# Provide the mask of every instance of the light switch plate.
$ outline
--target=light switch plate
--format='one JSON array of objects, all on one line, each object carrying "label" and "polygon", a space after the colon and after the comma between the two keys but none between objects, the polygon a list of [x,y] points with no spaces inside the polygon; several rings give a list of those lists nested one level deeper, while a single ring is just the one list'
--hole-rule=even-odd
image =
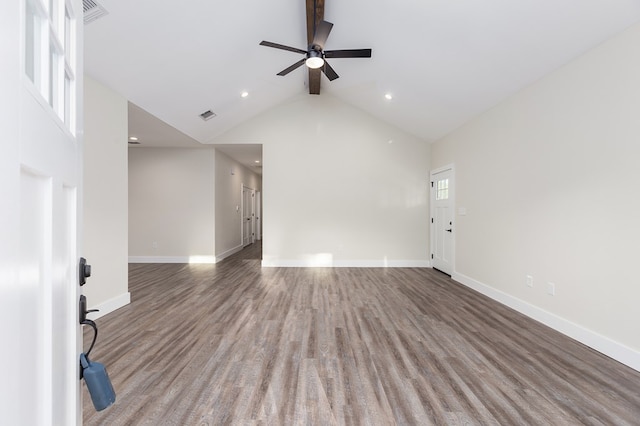
[{"label": "light switch plate", "polygon": [[550,295],[555,295],[555,284],[552,282],[548,282],[547,285],[547,293]]}]

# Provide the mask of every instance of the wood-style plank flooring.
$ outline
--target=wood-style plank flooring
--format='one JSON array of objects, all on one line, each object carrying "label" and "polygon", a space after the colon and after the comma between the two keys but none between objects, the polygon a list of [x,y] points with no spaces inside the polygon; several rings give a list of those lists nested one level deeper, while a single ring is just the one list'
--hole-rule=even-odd
[{"label": "wood-style plank flooring", "polygon": [[[216,265],[130,264],[131,304],[98,320],[100,334],[91,359],[105,363],[117,393],[117,403],[102,412],[95,412],[85,388],[84,395],[84,421],[86,425],[217,425],[221,424],[326,425],[429,425],[495,424],[506,425],[640,425],[640,377],[639,373],[481,295],[432,270],[416,268],[260,268],[260,246],[254,245]],[[84,333],[88,345],[90,332]]]}]

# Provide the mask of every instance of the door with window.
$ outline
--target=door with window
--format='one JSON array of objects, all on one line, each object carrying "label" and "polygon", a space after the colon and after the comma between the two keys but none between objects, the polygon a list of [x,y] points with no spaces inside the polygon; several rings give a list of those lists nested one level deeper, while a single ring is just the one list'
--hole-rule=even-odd
[{"label": "door with window", "polygon": [[453,213],[454,205],[453,166],[442,168],[431,173],[431,186],[430,190],[431,198],[431,249],[432,267],[451,276],[453,269],[454,241],[454,220]]},{"label": "door with window", "polygon": [[77,270],[79,232],[77,227],[79,198],[81,193],[81,152],[78,121],[82,84],[78,57],[82,26],[82,3],[77,0],[0,1],[0,150],[0,197],[2,204],[0,211],[0,326],[3,348],[0,366],[0,425],[64,425],[81,423],[79,367],[80,335],[77,306],[79,294]]}]

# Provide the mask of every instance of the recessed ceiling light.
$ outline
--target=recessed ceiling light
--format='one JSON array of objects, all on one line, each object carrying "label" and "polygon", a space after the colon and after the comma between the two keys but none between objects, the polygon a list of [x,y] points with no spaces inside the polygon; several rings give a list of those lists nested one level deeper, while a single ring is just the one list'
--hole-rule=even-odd
[{"label": "recessed ceiling light", "polygon": [[260,163],[260,160],[256,160],[253,162],[257,163]]},{"label": "recessed ceiling light", "polygon": [[392,94],[390,93],[388,93],[384,95],[385,99],[390,100],[394,99],[393,98]]},{"label": "recessed ceiling light", "polygon": [[244,98],[248,97],[249,93],[247,91],[243,91],[241,94],[241,97]]},{"label": "recessed ceiling light", "polygon": [[138,141],[138,138],[134,136],[130,136],[129,139],[129,141],[134,141],[132,142]]}]

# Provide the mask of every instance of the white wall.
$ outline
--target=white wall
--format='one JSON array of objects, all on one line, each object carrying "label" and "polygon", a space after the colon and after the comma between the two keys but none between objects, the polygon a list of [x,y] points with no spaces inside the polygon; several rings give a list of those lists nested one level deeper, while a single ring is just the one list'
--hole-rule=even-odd
[{"label": "white wall", "polygon": [[213,141],[217,143],[263,143],[263,265],[268,266],[428,266],[428,198],[429,146],[419,139],[368,115],[324,93],[320,96],[304,95],[248,121]]},{"label": "white wall", "polygon": [[89,77],[85,75],[84,92],[84,125],[85,129],[83,206],[84,212],[83,245],[83,255],[92,267],[92,276],[82,288],[90,308],[99,308],[100,312],[92,317],[101,316],[129,303],[127,248],[128,209],[127,200],[127,100]]},{"label": "white wall", "polygon": [[129,262],[172,262],[213,263],[215,250],[214,211],[214,148],[179,149],[167,148],[129,148]]},{"label": "white wall", "polygon": [[242,220],[242,202],[241,191],[243,184],[248,187],[257,191],[262,191],[261,177],[220,151],[216,150],[215,157],[215,244],[216,262],[242,249],[241,226]]},{"label": "white wall", "polygon": [[[466,208],[467,215],[457,217],[455,278],[477,288],[640,370],[640,310],[638,306],[640,295],[636,266],[640,236],[640,168],[637,163],[640,158],[640,29],[638,25],[550,75],[479,117],[432,146],[432,168],[455,162],[456,174],[457,206]],[[555,283],[555,297],[546,293],[547,281]],[[534,288],[525,286],[525,275],[534,276]]]}]

